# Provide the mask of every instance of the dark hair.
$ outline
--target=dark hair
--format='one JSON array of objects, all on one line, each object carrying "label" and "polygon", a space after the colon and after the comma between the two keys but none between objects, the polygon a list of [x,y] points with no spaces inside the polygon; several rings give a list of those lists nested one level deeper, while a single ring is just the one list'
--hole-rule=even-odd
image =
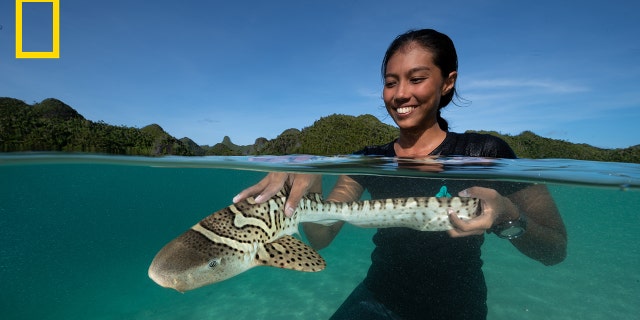
[{"label": "dark hair", "polygon": [[[457,53],[452,40],[448,36],[433,29],[423,29],[419,30],[411,30],[396,37],[387,50],[383,59],[381,70],[383,81],[385,77],[388,61],[396,52],[405,46],[412,43],[416,43],[431,51],[433,55],[435,65],[440,68],[443,78],[447,78],[452,71],[457,71],[458,67]],[[449,129],[448,123],[441,115],[440,110],[450,103],[456,93],[455,85],[447,94],[443,95],[438,106],[437,121],[441,129],[445,131]]]}]

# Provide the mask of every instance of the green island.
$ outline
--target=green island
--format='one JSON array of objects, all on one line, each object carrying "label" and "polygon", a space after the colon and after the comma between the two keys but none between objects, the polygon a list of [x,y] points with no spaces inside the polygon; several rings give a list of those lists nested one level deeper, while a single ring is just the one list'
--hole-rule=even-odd
[{"label": "green island", "polygon": [[[397,137],[397,128],[383,123],[373,116],[368,114],[357,116],[335,114],[320,118],[310,126],[301,129],[291,128],[285,130],[274,139],[257,138],[253,145],[236,145],[226,135],[223,141],[212,146],[197,144],[187,137],[178,139],[166,132],[157,124],[151,124],[141,128],[111,125],[101,121],[96,122],[86,119],[74,109],[60,100],[50,98],[30,105],[21,100],[7,97],[0,97],[0,152],[50,151],[100,153],[124,155],[157,156],[169,155],[196,156],[284,155],[290,154],[333,155],[349,154],[366,146],[386,143]],[[519,157],[532,159],[553,158],[636,163],[640,163],[640,145],[615,149],[603,149],[588,145],[541,137],[530,131],[525,131],[515,136],[505,135],[492,131],[479,131],[501,137],[511,146]]]}]

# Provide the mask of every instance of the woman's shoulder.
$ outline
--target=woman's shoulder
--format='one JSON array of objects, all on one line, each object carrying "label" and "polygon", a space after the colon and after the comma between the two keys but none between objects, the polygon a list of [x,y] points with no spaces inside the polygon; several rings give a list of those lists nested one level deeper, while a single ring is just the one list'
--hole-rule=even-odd
[{"label": "woman's shoulder", "polygon": [[450,132],[438,151],[438,154],[446,156],[451,155],[482,157],[505,158],[516,158],[515,153],[509,145],[502,139],[493,135],[473,132],[457,133]]},{"label": "woman's shoulder", "polygon": [[490,134],[484,133],[471,132],[457,133],[452,132],[448,134],[451,134],[457,136],[457,138],[469,143],[482,144],[502,144],[507,145],[507,143],[501,138]]},{"label": "woman's shoulder", "polygon": [[[440,146],[433,151],[432,155],[451,156],[488,157],[495,158],[517,158],[511,147],[502,139],[493,135],[473,132],[458,133],[448,132],[447,136]],[[394,141],[381,145],[367,146],[353,154],[357,155],[376,156],[395,157]]]},{"label": "woman's shoulder", "polygon": [[396,156],[394,146],[395,140],[388,143],[381,145],[367,146],[360,150],[354,153],[356,155],[377,156],[392,157]]}]

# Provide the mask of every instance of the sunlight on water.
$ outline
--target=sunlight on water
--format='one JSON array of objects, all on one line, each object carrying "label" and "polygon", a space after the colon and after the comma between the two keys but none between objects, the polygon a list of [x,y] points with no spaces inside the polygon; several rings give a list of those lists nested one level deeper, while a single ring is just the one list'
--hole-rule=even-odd
[{"label": "sunlight on water", "polygon": [[461,179],[466,178],[519,181],[614,187],[625,189],[632,188],[640,188],[640,165],[627,163],[584,161],[561,159],[496,159],[461,157],[448,157],[401,160],[384,157],[358,156],[335,156],[331,157],[303,155],[283,156],[232,156],[184,157],[172,156],[155,158],[131,156],[116,156],[85,154],[46,153],[17,153],[0,156],[0,165],[55,164],[100,164],[176,168],[203,168],[260,171],[276,171],[337,174],[370,174],[379,175],[442,178],[443,177]]},{"label": "sunlight on water", "polygon": [[6,154],[0,156],[0,218],[2,250],[0,257],[0,307],[3,319],[200,319],[205,318],[232,319],[327,319],[366,274],[370,261],[372,230],[347,226],[330,247],[321,251],[328,264],[326,271],[309,274],[271,268],[256,268],[227,281],[182,294],[158,286],[147,277],[147,269],[155,253],[167,242],[207,215],[230,204],[236,193],[259,180],[266,171],[324,172],[324,189],[330,189],[338,173],[361,173],[438,179],[465,178],[547,182],[566,223],[569,236],[568,258],[558,266],[546,267],[522,255],[506,241],[487,234],[483,250],[484,269],[489,291],[489,319],[630,319],[640,314],[640,239],[640,166],[635,164],[592,162],[565,160],[500,160],[445,158],[436,165],[445,172],[418,169],[433,166],[433,161],[416,164],[381,158],[327,157],[258,157],[150,158],[57,154]]}]

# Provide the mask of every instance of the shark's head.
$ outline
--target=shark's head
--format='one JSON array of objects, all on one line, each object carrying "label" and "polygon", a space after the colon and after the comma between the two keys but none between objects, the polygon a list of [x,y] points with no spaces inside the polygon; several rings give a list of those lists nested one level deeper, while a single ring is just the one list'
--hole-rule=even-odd
[{"label": "shark's head", "polygon": [[166,245],[157,253],[148,270],[149,277],[161,286],[174,289],[181,292],[192,290],[206,285],[225,280],[247,270],[252,267],[251,261],[244,258],[240,252],[222,243],[215,243],[200,233],[193,230],[189,230]]}]

